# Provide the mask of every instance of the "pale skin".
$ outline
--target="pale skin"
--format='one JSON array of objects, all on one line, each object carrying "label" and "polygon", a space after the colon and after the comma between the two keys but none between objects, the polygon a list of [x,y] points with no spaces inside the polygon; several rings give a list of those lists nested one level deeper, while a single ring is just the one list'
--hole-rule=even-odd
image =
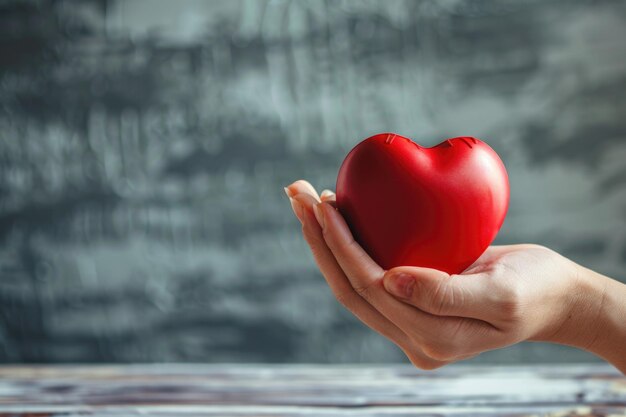
[{"label": "pale skin", "polygon": [[417,368],[432,369],[476,356],[482,352],[512,345],[526,340],[549,342],[574,346],[599,356],[626,374],[626,285],[581,266],[543,246],[528,244],[489,247],[477,261],[461,274],[451,275],[434,269],[404,266],[383,270],[355,241],[344,219],[336,208],[335,193],[325,189],[320,196],[312,185],[302,179],[285,188],[295,214],[302,224],[302,231],[316,262],[337,300],[368,326],[396,344]]}]

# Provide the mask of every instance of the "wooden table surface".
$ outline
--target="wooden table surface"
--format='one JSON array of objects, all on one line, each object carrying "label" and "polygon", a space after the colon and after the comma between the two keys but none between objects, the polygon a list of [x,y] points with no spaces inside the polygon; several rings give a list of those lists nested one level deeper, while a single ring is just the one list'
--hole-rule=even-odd
[{"label": "wooden table surface", "polygon": [[233,365],[160,364],[156,365],[70,366],[0,366],[0,416],[136,416],[295,416],[308,415],[331,416],[409,416],[491,416],[496,415],[519,416],[537,415],[562,416],[626,416],[626,378],[612,367],[593,365],[500,367],[452,366],[428,372],[405,366]]}]

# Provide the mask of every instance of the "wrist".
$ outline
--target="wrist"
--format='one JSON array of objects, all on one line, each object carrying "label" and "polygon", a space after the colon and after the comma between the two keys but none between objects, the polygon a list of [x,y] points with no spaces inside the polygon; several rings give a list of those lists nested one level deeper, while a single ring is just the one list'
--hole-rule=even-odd
[{"label": "wrist", "polygon": [[554,334],[551,342],[569,345],[588,351],[608,361],[626,373],[626,285],[570,261],[573,264],[570,289],[565,301],[569,308],[559,331]]},{"label": "wrist", "polygon": [[589,325],[597,330],[593,339],[577,346],[597,355],[610,362],[626,374],[626,285],[620,282],[580,266],[581,270],[581,276],[588,280],[594,286],[596,294],[600,294],[598,313],[595,320]]}]

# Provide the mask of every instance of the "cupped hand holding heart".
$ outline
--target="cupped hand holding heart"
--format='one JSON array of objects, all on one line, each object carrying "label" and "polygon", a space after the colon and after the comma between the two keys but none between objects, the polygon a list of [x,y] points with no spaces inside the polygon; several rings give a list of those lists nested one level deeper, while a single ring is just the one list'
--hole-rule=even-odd
[{"label": "cupped hand holding heart", "polygon": [[[365,140],[350,152],[340,170],[336,195],[327,189],[319,196],[311,184],[301,179],[285,188],[317,264],[338,301],[369,326],[397,344],[417,368],[430,369],[525,340],[542,340],[579,346],[585,344],[584,335],[598,326],[586,316],[600,300],[596,285],[580,278],[579,266],[555,252],[538,245],[488,246],[502,224],[508,205],[508,182],[502,162],[491,148],[474,138],[455,138],[431,148],[424,148],[401,136],[385,133]],[[586,297],[571,297],[582,292]]]}]

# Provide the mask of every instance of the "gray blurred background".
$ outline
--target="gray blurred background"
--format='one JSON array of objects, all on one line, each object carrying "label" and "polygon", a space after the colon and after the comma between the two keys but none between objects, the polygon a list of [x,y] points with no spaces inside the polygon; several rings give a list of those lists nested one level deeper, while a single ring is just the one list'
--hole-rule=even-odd
[{"label": "gray blurred background", "polygon": [[[450,136],[473,135],[486,141],[500,154],[510,172],[511,206],[497,243],[535,242],[548,245],[574,260],[621,280],[626,279],[626,1],[316,1],[260,0],[239,1],[99,0],[91,1],[0,1],[0,362],[121,362],[142,361],[263,362],[397,362],[406,360],[392,344],[360,324],[335,301],[312,260],[281,187],[304,177],[320,188],[332,188],[343,156],[360,140],[377,132],[394,131],[429,147]],[[593,356],[561,346],[530,343],[481,355],[472,362],[593,361]]]}]

